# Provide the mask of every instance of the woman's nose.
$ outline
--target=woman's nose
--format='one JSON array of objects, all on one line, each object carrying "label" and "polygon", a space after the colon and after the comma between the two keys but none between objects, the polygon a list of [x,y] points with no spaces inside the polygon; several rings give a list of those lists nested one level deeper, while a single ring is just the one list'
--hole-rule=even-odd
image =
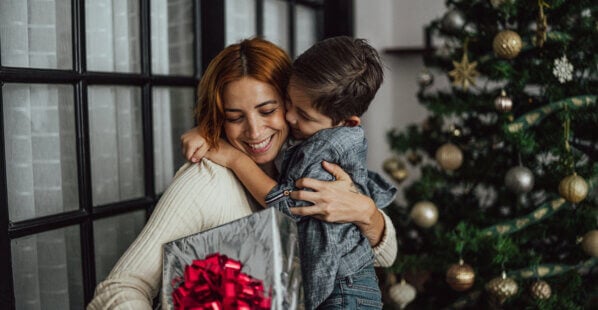
[{"label": "woman's nose", "polygon": [[257,119],[249,119],[247,124],[246,133],[247,136],[252,139],[256,139],[261,138],[262,122]]}]

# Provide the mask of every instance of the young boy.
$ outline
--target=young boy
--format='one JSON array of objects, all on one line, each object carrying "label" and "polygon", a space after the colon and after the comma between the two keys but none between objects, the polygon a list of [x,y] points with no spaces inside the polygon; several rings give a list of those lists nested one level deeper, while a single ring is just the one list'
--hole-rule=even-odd
[{"label": "young boy", "polygon": [[367,143],[360,122],[360,117],[367,109],[383,80],[383,73],[378,53],[364,40],[347,37],[334,37],[317,43],[295,60],[288,88],[289,101],[286,106],[286,117],[293,139],[289,139],[275,161],[280,175],[276,183],[260,169],[257,164],[242,152],[222,141],[218,150],[212,150],[206,153],[206,158],[232,169],[253,196],[264,206],[275,207],[298,221],[303,279],[305,292],[305,305],[307,309],[334,307],[349,309],[367,307],[382,308],[381,297],[373,266],[373,255],[370,244],[354,224],[329,223],[310,217],[300,217],[292,214],[289,208],[310,205],[306,202],[292,199],[289,194],[295,189],[295,181],[304,177],[326,180],[334,179],[322,166],[322,161],[339,164],[349,175],[362,193],[371,197],[380,209],[393,202],[397,189],[375,173],[367,171],[366,162]]}]

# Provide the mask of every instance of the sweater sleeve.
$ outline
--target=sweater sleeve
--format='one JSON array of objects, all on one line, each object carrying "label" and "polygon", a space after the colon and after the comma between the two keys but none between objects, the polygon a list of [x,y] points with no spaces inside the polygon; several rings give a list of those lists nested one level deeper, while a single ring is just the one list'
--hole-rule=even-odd
[{"label": "sweater sleeve", "polygon": [[103,309],[152,309],[152,300],[159,292],[162,279],[162,244],[219,225],[250,214],[251,210],[244,192],[239,182],[229,170],[205,160],[198,165],[186,164],[179,171],[171,184],[162,196],[148,222],[135,240],[121,257],[106,279],[96,286],[94,298],[87,307],[88,310]]},{"label": "sweater sleeve", "polygon": [[375,257],[374,265],[377,267],[390,267],[394,262],[396,258],[398,250],[396,235],[396,231],[394,226],[390,218],[383,212],[379,210],[383,216],[385,223],[385,227],[383,235],[381,240],[373,249]]}]

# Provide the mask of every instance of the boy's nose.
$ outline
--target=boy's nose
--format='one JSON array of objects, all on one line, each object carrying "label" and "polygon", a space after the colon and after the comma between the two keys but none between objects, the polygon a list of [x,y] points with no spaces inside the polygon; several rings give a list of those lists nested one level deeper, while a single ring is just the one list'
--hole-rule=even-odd
[{"label": "boy's nose", "polygon": [[286,121],[292,125],[294,125],[296,122],[296,118],[291,110],[288,110],[286,114],[285,115]]}]

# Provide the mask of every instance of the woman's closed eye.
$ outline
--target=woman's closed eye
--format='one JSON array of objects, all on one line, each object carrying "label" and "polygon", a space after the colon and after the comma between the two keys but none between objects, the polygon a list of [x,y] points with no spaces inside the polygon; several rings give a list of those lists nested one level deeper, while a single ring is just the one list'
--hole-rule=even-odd
[{"label": "woman's closed eye", "polygon": [[272,114],[278,110],[278,108],[274,108],[274,109],[263,110],[259,112],[263,115],[268,115]]},{"label": "woman's closed eye", "polygon": [[230,116],[225,118],[226,122],[234,123],[238,123],[242,121],[243,117],[244,116]]}]

